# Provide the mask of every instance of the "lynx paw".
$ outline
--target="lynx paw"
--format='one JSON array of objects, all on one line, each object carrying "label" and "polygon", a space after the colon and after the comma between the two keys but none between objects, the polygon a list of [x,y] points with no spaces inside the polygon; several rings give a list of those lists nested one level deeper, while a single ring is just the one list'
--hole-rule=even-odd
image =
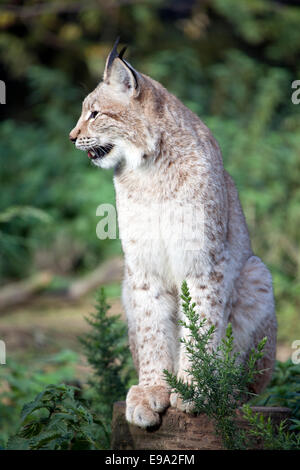
[{"label": "lynx paw", "polygon": [[[188,413],[192,413],[194,409],[194,403],[191,401],[185,401],[181,398],[179,394],[175,392],[172,392],[170,396],[170,403],[172,407],[176,408],[181,411]],[[185,371],[178,374],[178,378],[182,380],[186,383],[190,385],[192,384],[191,376]]]},{"label": "lynx paw", "polygon": [[144,387],[140,386],[132,386],[127,394],[126,403],[126,417],[127,421],[140,427],[145,428],[158,425],[160,421],[159,413],[168,407],[170,403],[169,398],[169,391],[165,386],[158,385]]},{"label": "lynx paw", "polygon": [[181,411],[188,413],[192,413],[194,408],[194,403],[190,401],[183,401],[179,394],[175,393],[177,392],[172,392],[170,396],[170,403],[172,407],[176,408]]}]

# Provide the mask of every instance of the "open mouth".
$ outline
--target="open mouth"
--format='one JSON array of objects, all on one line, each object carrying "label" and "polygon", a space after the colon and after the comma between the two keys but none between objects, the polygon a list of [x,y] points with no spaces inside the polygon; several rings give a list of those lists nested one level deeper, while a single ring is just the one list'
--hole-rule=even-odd
[{"label": "open mouth", "polygon": [[94,147],[88,150],[88,157],[93,160],[94,159],[102,158],[106,155],[112,150],[113,146],[112,144],[108,144],[104,146]]}]

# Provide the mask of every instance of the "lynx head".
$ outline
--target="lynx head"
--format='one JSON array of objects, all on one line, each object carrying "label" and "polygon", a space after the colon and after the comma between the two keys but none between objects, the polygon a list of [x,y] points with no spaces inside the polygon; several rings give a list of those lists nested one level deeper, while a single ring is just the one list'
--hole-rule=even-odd
[{"label": "lynx head", "polygon": [[153,155],[157,148],[158,133],[154,129],[151,108],[151,94],[148,89],[155,88],[151,79],[137,72],[123,57],[125,48],[118,54],[117,49],[118,39],[107,59],[102,82],[83,101],[81,115],[75,127],[70,133],[70,140],[75,143],[77,149],[87,151],[89,157],[95,165],[104,168],[115,167],[122,162],[130,168],[136,168],[146,162],[145,156]]}]

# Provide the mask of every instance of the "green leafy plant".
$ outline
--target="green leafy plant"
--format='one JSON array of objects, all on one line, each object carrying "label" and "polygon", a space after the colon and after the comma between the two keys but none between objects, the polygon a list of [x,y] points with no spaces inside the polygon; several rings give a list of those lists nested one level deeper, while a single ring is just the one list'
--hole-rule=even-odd
[{"label": "green leafy plant", "polygon": [[5,447],[7,441],[10,436],[15,434],[19,426],[20,420],[20,415],[22,408],[27,402],[31,400],[48,385],[63,382],[70,383],[73,381],[75,370],[75,364],[78,360],[78,355],[73,351],[67,350],[63,350],[55,354],[38,360],[32,359],[28,368],[28,365],[12,359],[8,359],[7,364],[0,367],[0,446]]},{"label": "green leafy plant", "polygon": [[39,393],[33,401],[26,404],[23,408],[21,415],[21,427],[16,436],[8,440],[7,449],[24,450],[54,450],[101,449],[101,447],[95,439],[95,426],[100,425],[106,433],[104,424],[92,414],[83,400],[74,396],[80,389],[63,384],[55,386],[51,385],[47,386],[43,392]]},{"label": "green leafy plant", "polygon": [[251,447],[251,442],[259,440],[262,444],[264,449],[269,450],[293,450],[300,449],[300,433],[296,432],[292,432],[288,429],[288,425],[286,420],[280,422],[279,426],[275,427],[272,422],[270,417],[267,419],[262,415],[253,411],[249,404],[245,404],[242,409],[244,418],[245,418],[249,425],[247,432],[247,448]]},{"label": "green leafy plant", "polygon": [[[13,415],[13,429],[9,428],[11,437],[6,445],[10,449],[29,449],[33,450],[44,449],[63,450],[67,449],[72,450],[83,448],[92,450],[109,448],[110,442],[110,426],[112,414],[113,402],[124,399],[131,382],[136,379],[127,342],[127,333],[125,324],[120,320],[119,316],[109,315],[109,306],[106,301],[104,290],[101,289],[97,298],[96,311],[87,320],[91,327],[90,332],[86,333],[80,340],[85,350],[88,361],[95,372],[89,382],[90,387],[80,389],[67,384],[54,385],[49,383],[49,379],[56,380],[61,376],[57,371],[48,376],[41,371],[31,375],[23,371],[22,367],[13,362],[5,378],[8,388],[0,396],[0,412],[7,410],[7,421]],[[67,359],[72,360],[66,351],[56,357],[56,361],[63,362]],[[64,371],[63,377],[71,379],[74,374],[73,369],[70,378],[67,370]],[[23,404],[31,396],[37,394],[33,401]],[[20,406],[24,404],[21,415],[21,426],[19,422]],[[5,444],[5,434],[1,443]]]},{"label": "green leafy plant", "polygon": [[285,362],[276,361],[273,375],[270,383],[266,390],[259,396],[251,400],[252,405],[267,406],[281,406],[289,408],[291,410],[290,429],[294,431],[300,432],[300,364],[294,364],[290,359]]},{"label": "green leafy plant", "polygon": [[300,421],[300,364],[294,364],[290,359],[285,362],[276,361],[275,367],[271,381],[264,393],[252,400],[252,404],[263,406],[269,405],[272,406],[281,406],[290,408],[293,418]]},{"label": "green leafy plant", "polygon": [[89,382],[95,399],[95,404],[100,413],[108,423],[111,421],[113,402],[124,399],[131,383],[135,378],[135,374],[129,349],[127,339],[127,330],[126,326],[117,315],[109,315],[108,312],[110,307],[107,303],[105,294],[102,288],[97,296],[96,311],[86,320],[91,327],[90,331],[79,339],[84,347],[85,353],[89,363],[92,367],[94,372],[92,377]]},{"label": "green leafy plant", "polygon": [[257,362],[263,355],[263,351],[267,338],[263,339],[258,345],[256,349],[252,349],[245,365],[239,359],[239,353],[234,352],[234,339],[231,324],[227,326],[226,334],[217,348],[212,350],[208,347],[215,330],[214,326],[206,328],[206,319],[201,320],[195,309],[196,304],[192,302],[187,283],[183,282],[182,290],[183,309],[187,320],[179,323],[189,331],[189,338],[180,340],[184,345],[190,361],[190,367],[187,371],[191,379],[190,383],[185,383],[167,370],[164,371],[167,381],[173,390],[179,394],[183,400],[192,402],[196,413],[204,413],[214,421],[216,432],[221,438],[225,447],[229,449],[241,449],[252,445],[249,439],[250,436],[265,439],[266,448],[280,446],[280,448],[294,448],[298,443],[298,438],[286,431],[283,425],[277,430],[273,428],[270,420],[266,423],[264,435],[262,432],[264,425],[263,417],[257,417],[251,414],[251,408],[244,408],[245,419],[249,422],[251,431],[248,436],[246,432],[239,428],[236,419],[236,412],[242,403],[253,396],[249,391],[249,386],[257,374],[264,372],[256,369]]},{"label": "green leafy plant", "polygon": [[226,334],[221,343],[215,350],[210,351],[208,347],[215,330],[214,325],[206,329],[206,319],[201,320],[195,309],[196,304],[192,302],[187,284],[184,280],[182,287],[183,308],[187,321],[180,321],[181,325],[190,331],[188,338],[179,340],[184,344],[191,365],[187,372],[191,378],[191,384],[185,383],[174,375],[165,370],[164,372],[168,382],[172,389],[179,393],[183,400],[193,402],[195,412],[207,414],[215,423],[217,435],[220,435],[226,447],[232,449],[241,447],[242,441],[238,433],[234,419],[235,413],[241,402],[249,395],[248,386],[258,372],[255,368],[257,360],[262,357],[266,338],[259,343],[257,350],[252,349],[246,368],[242,363],[238,363],[238,353],[233,352],[234,342],[231,324],[227,326]]}]

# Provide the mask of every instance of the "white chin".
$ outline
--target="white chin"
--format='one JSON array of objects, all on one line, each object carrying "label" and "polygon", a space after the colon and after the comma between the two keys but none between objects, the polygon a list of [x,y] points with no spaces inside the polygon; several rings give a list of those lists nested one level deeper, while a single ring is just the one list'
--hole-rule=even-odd
[{"label": "white chin", "polygon": [[113,149],[106,155],[100,158],[94,158],[92,161],[94,165],[101,168],[106,169],[116,168],[121,161],[125,160],[127,168],[134,169],[141,165],[143,151],[137,147],[131,144],[122,142],[121,141],[120,145],[115,145]]},{"label": "white chin", "polygon": [[104,169],[108,169],[116,167],[122,158],[116,151],[116,153],[112,151],[112,152],[102,157],[92,159],[92,163],[96,166]]}]

